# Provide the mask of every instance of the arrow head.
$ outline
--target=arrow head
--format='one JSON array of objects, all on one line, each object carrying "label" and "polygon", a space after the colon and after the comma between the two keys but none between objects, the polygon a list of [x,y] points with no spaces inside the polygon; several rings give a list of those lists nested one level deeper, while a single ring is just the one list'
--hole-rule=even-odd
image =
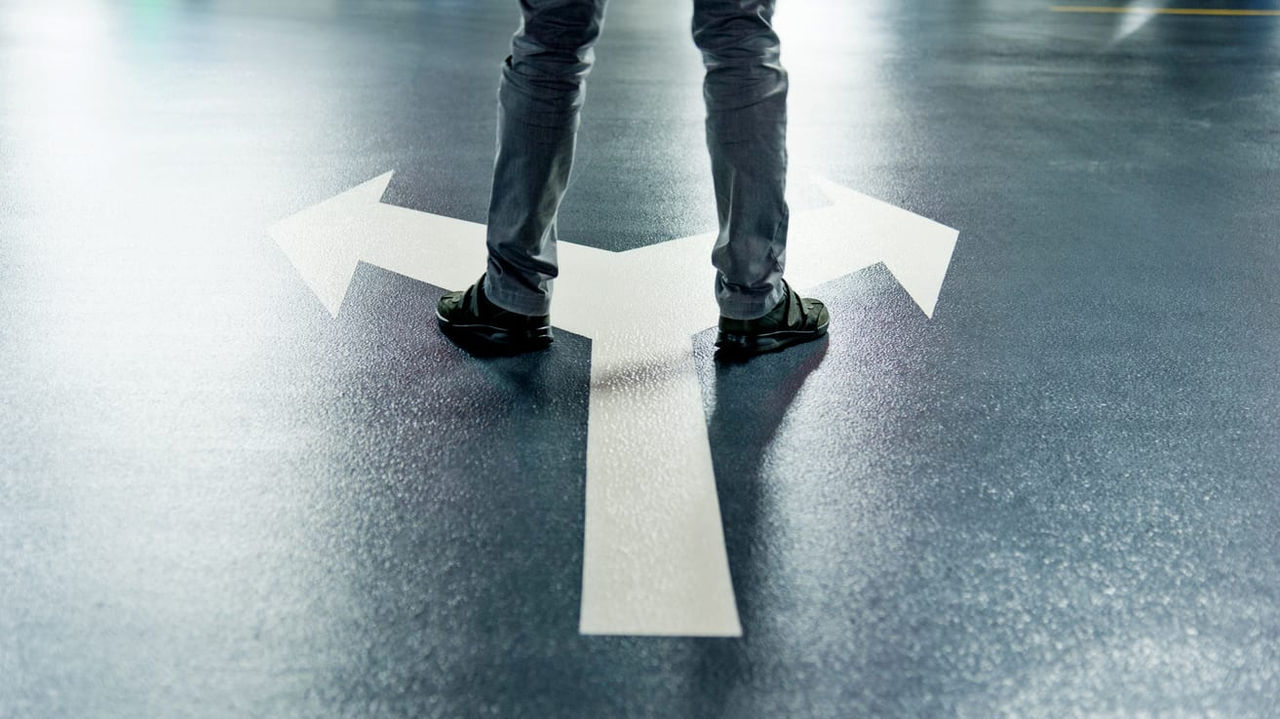
[{"label": "arrow head", "polygon": [[832,203],[829,207],[802,213],[793,218],[787,258],[787,277],[797,286],[812,286],[832,280],[882,261],[927,316],[932,316],[950,261],[958,235],[957,230],[816,176],[815,182]]},{"label": "arrow head", "polygon": [[377,230],[365,222],[369,209],[379,204],[393,174],[388,172],[334,197],[299,212],[271,226],[267,232],[281,248],[302,277],[332,315],[336,317],[361,257],[362,248],[372,240],[370,235]]}]

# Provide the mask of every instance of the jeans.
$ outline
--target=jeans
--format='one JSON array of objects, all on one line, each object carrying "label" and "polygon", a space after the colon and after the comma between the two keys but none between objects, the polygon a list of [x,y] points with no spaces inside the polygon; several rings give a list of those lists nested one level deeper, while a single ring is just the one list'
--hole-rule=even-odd
[{"label": "jeans", "polygon": [[[488,265],[484,290],[491,301],[505,309],[527,315],[547,315],[556,268],[557,213],[569,180],[586,79],[593,62],[593,48],[602,28],[606,0],[519,0],[524,18],[502,70],[499,91],[498,143],[487,228]],[[771,25],[775,0],[694,0],[692,35],[705,63],[706,139],[711,161],[720,230],[710,259],[717,270],[714,289],[722,316],[750,320],[764,315],[782,299],[788,209],[785,200],[786,151],[785,142],[787,75],[779,60],[779,40]]]}]

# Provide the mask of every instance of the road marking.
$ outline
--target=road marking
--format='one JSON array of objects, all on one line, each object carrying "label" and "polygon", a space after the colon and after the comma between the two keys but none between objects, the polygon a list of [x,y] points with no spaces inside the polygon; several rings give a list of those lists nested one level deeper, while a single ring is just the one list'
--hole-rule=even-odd
[{"label": "road marking", "polygon": [[1223,16],[1280,16],[1280,10],[1215,9],[1203,8],[1126,7],[1092,6],[1054,6],[1050,8],[1053,12],[1074,13],[1126,14],[1149,15]]},{"label": "road marking", "polygon": [[[714,232],[615,253],[561,241],[558,248],[561,269],[550,310],[554,326],[592,338],[584,546],[580,631],[585,634],[695,636],[740,636],[741,631],[725,548],[705,418],[692,347],[692,335],[715,325],[719,313],[712,294],[714,272],[709,261]],[[274,224],[268,231],[330,313],[337,316],[357,265],[363,261],[443,288],[461,288],[476,280],[486,263],[485,226],[381,203],[392,173],[387,173]],[[794,286],[807,289],[882,261],[927,316],[932,316],[958,234],[956,230],[822,179],[815,180],[833,204],[796,214],[791,218],[787,276]]]}]

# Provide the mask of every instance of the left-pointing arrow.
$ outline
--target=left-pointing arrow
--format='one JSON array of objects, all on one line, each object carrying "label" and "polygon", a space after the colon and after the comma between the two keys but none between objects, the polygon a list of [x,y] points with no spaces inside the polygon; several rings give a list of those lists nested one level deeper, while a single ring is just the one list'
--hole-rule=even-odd
[{"label": "left-pointing arrow", "polygon": [[413,277],[430,277],[435,284],[448,288],[465,286],[474,281],[484,266],[486,257],[484,225],[384,204],[380,201],[394,173],[388,172],[281,221],[268,228],[269,235],[277,242],[308,285],[332,315],[337,315],[359,262],[363,261]]}]

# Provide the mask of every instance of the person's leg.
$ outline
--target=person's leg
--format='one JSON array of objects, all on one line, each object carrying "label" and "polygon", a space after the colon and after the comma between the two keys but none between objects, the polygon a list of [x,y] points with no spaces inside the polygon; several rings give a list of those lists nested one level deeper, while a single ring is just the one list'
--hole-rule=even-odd
[{"label": "person's leg", "polygon": [[784,299],[783,273],[789,212],[784,198],[787,160],[785,143],[787,75],[780,62],[778,38],[771,25],[775,0],[694,0],[693,37],[702,54],[706,71],[703,91],[707,109],[706,136],[711,159],[720,231],[711,258],[718,271],[714,290],[723,317],[752,320],[766,314]]},{"label": "person's leg", "polygon": [[483,294],[499,308],[526,315],[546,315],[549,309],[552,280],[556,275],[556,216],[569,179],[586,79],[593,61],[593,46],[602,28],[605,0],[519,0],[524,20],[512,43],[512,53],[503,65],[499,91],[498,144],[488,219],[487,242],[489,257]]},{"label": "person's leg", "polygon": [[714,288],[721,313],[717,341],[718,357],[747,357],[817,339],[826,334],[830,315],[821,301],[801,297],[783,281],[789,213],[785,199],[787,75],[780,62],[779,40],[771,25],[775,0],[694,0],[693,36],[707,67],[703,93],[707,108],[706,130],[715,187],[720,231],[711,258],[718,271]]}]

